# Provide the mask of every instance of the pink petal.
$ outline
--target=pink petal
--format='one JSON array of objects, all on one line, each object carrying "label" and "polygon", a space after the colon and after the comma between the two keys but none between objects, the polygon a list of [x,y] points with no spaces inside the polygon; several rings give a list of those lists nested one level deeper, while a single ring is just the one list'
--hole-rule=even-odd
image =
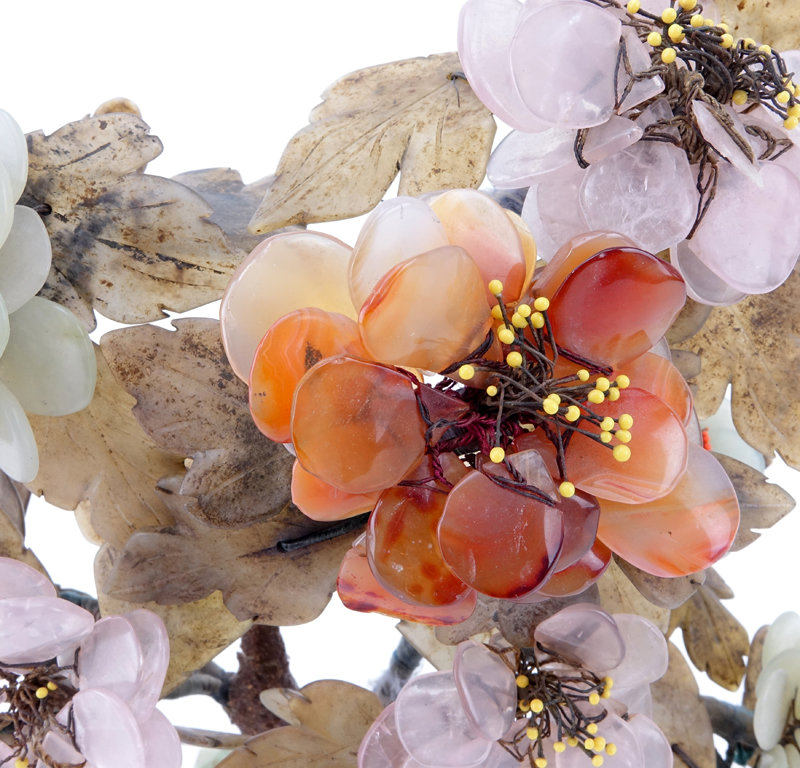
[{"label": "pink petal", "polygon": [[141,609],[126,614],[125,618],[130,622],[138,638],[141,647],[143,660],[141,685],[128,703],[138,722],[142,722],[150,717],[160,696],[170,659],[168,634],[163,622],[159,616],[151,611]]},{"label": "pink petal", "polygon": [[95,688],[103,688],[115,694],[125,701],[129,700],[141,685],[142,679],[142,650],[134,628],[126,618],[119,616],[109,616],[98,621],[89,635],[81,645],[78,670],[80,681],[80,689],[84,691]]},{"label": "pink petal", "polygon": [[45,597],[56,597],[57,593],[54,586],[47,577],[27,564],[8,558],[0,558],[0,600],[8,598],[19,598],[40,596]]},{"label": "pink petal", "polygon": [[610,676],[614,682],[613,693],[618,688],[622,689],[649,684],[658,680],[666,673],[668,665],[668,647],[663,634],[652,622],[638,615],[630,614],[615,614],[613,618],[621,634],[626,650],[625,656],[621,663],[612,669],[599,669],[595,672]]},{"label": "pink petal", "polygon": [[100,688],[80,692],[73,697],[73,704],[76,740],[81,751],[93,768],[145,768],[145,752],[141,734],[137,723],[131,711],[119,697],[109,691]]},{"label": "pink petal", "polygon": [[395,704],[391,703],[378,716],[362,741],[358,753],[358,768],[395,768],[403,765],[408,754],[398,737],[395,716]]},{"label": "pink petal", "polygon": [[150,718],[140,724],[140,732],[144,743],[146,768],[180,768],[182,761],[182,752],[180,740],[174,727],[165,715],[155,708],[151,714]]},{"label": "pink petal", "polygon": [[673,768],[673,753],[669,742],[662,731],[651,719],[640,714],[628,721],[628,725],[636,736],[645,759],[642,768]]}]

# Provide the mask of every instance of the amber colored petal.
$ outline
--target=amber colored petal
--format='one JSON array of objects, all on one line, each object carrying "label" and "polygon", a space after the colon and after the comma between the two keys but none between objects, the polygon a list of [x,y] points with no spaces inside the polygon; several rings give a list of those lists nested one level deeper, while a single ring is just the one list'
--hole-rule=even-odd
[{"label": "amber colored petal", "polygon": [[529,289],[531,285],[536,267],[537,259],[537,249],[535,240],[528,225],[519,215],[508,209],[504,209],[506,214],[514,224],[521,241],[526,267],[525,277],[522,290],[519,295],[523,297]]},{"label": "amber colored petal", "polygon": [[335,487],[350,493],[361,494],[384,489],[397,484],[421,460],[425,447],[425,425],[420,415],[412,383],[408,376],[386,366],[340,355],[320,362],[305,375],[296,388],[292,414],[292,439],[298,459],[307,471]]},{"label": "amber colored petal", "polygon": [[688,469],[672,492],[659,500],[641,505],[629,505],[601,500],[601,515],[598,537],[617,554],[645,572],[662,577],[676,577],[698,572],[714,564],[728,551],[735,537],[739,522],[739,507],[734,489],[727,474],[712,454],[699,446],[690,443]]},{"label": "amber colored petal", "polygon": [[296,385],[312,366],[324,359],[343,354],[365,358],[370,358],[361,342],[358,325],[348,317],[314,308],[299,309],[283,316],[271,326],[257,348],[250,375],[249,404],[254,421],[264,435],[277,442],[289,442],[291,433],[290,428],[292,402]]},{"label": "amber colored petal", "polygon": [[549,598],[570,596],[579,594],[587,589],[601,577],[610,563],[612,552],[602,541],[596,539],[590,550],[576,562],[565,569],[553,574],[544,585],[537,590],[537,594]]},{"label": "amber colored petal", "polygon": [[662,399],[673,409],[684,425],[687,425],[692,415],[693,400],[691,391],[686,381],[676,367],[668,360],[652,352],[648,352],[625,365],[620,371],[614,373],[614,377],[621,373],[628,376],[633,386],[651,393]]},{"label": "amber colored petal", "polygon": [[504,301],[509,302],[517,301],[522,294],[526,273],[526,261],[522,243],[516,226],[501,206],[485,193],[476,190],[460,189],[449,191],[429,201],[430,206],[439,218],[444,227],[451,245],[463,247],[478,265],[487,299],[492,307],[496,302],[486,287],[491,280],[498,279],[504,284]]},{"label": "amber colored petal", "polygon": [[485,300],[485,287],[476,264],[463,248],[447,246],[414,257],[397,266],[383,277],[362,307],[359,320],[364,345],[373,358],[389,364],[410,366],[432,371],[438,371],[463,358],[483,341],[490,324],[490,311]]},{"label": "amber colored petal", "polygon": [[373,509],[381,493],[377,491],[366,494],[351,494],[340,490],[305,471],[297,460],[293,467],[291,490],[293,503],[308,517],[317,521],[337,521],[367,512]]}]

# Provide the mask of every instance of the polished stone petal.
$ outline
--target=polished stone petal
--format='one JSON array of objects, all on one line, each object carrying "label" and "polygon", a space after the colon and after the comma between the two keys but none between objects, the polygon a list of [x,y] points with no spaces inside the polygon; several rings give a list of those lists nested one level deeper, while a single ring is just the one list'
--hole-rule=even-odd
[{"label": "polished stone petal", "polygon": [[349,609],[366,613],[375,612],[401,619],[428,624],[432,626],[445,626],[461,623],[471,616],[477,606],[477,593],[471,591],[463,601],[450,606],[439,607],[423,606],[414,606],[403,601],[390,593],[378,583],[371,570],[365,553],[354,547],[346,554],[339,571],[337,583],[338,594],[343,604]]},{"label": "polished stone petal", "polygon": [[577,491],[574,496],[570,498],[558,497],[557,507],[561,511],[564,523],[564,543],[555,568],[556,573],[578,562],[589,552],[595,540],[600,516],[600,506],[596,498],[592,495]]},{"label": "polished stone petal", "polygon": [[[415,257],[398,266],[384,277],[362,307],[359,319],[363,344],[373,358],[385,363],[438,371],[463,358],[483,341],[491,321],[489,307],[485,298],[485,285],[477,265],[462,247],[447,246]],[[514,230],[514,237],[519,241],[513,224],[504,216],[505,223]],[[520,287],[524,278],[524,258],[519,278]]]},{"label": "polished stone petal", "polygon": [[769,750],[761,753],[758,762],[759,768],[790,768],[785,749],[782,745],[777,745]]},{"label": "polished stone petal", "polygon": [[270,327],[256,350],[249,381],[249,398],[251,414],[256,425],[266,436],[277,442],[289,442],[291,433],[290,425],[293,396],[298,383],[308,370],[323,359],[343,354],[363,358],[370,358],[362,344],[358,325],[349,317],[315,308],[306,308],[296,310],[280,318]]},{"label": "polished stone petal", "polygon": [[764,641],[762,656],[762,664],[767,665],[771,660],[784,651],[792,649],[800,649],[800,615],[793,611],[787,611],[776,618],[770,626]]},{"label": "polished stone petal", "polygon": [[563,178],[547,180],[537,185],[538,210],[543,226],[554,243],[559,246],[589,229],[580,204],[580,191],[587,171],[578,168]]},{"label": "polished stone petal", "polygon": [[140,724],[140,729],[145,751],[145,762],[146,768],[181,768],[182,760],[182,752],[181,743],[176,730],[167,718],[159,710],[154,709],[149,719]]},{"label": "polished stone petal", "polygon": [[274,322],[289,312],[306,307],[314,307],[355,318],[357,314],[350,298],[347,275],[352,249],[335,238],[316,232],[292,232],[268,238],[257,246],[237,269],[225,292],[220,309],[222,338],[227,356],[235,373],[244,381],[248,381],[256,348]]},{"label": "polished stone petal", "polygon": [[654,256],[639,250],[626,248],[614,248],[595,255],[573,270],[553,297],[549,314],[555,337],[561,346],[585,358],[601,364],[614,366],[636,358],[656,344],[669,328],[685,302],[685,284],[675,268]]},{"label": "polished stone petal", "polygon": [[800,768],[800,750],[793,744],[788,744],[783,747],[787,761],[788,768]]},{"label": "polished stone petal", "polygon": [[30,482],[38,475],[39,459],[35,438],[24,410],[17,399],[4,384],[0,381],[0,469],[14,479],[21,482]]},{"label": "polished stone petal", "polygon": [[586,162],[593,164],[635,143],[641,138],[643,131],[642,127],[633,121],[613,114],[608,121],[587,131],[586,138],[582,153]]},{"label": "polished stone petal", "polygon": [[[614,552],[646,572],[663,577],[676,577],[698,572],[714,564],[729,550],[737,531],[739,522],[739,508],[735,491],[727,474],[711,453],[694,444],[689,444],[689,467],[672,492],[656,501],[635,505],[601,500],[601,515],[598,535]],[[642,434],[644,440],[655,440],[655,436]]]},{"label": "polished stone petal", "polygon": [[673,112],[666,98],[659,98],[647,107],[636,119],[637,124],[644,130],[649,126],[658,124],[657,133],[660,135],[672,136],[676,139],[680,139],[680,132],[676,126],[667,124],[674,116]]},{"label": "polished stone petal", "polygon": [[579,603],[569,606],[540,623],[536,629],[534,635],[536,641],[550,651],[556,652],[565,659],[593,670],[615,668],[625,656],[625,644],[619,629],[611,616],[602,609],[592,605]]},{"label": "polished stone petal", "polygon": [[13,195],[11,186],[11,182],[4,166],[0,162],[0,247],[2,247],[12,228],[15,208],[14,204],[16,199]]},{"label": "polished stone petal", "polygon": [[94,394],[97,372],[97,365],[93,344],[84,327],[71,311],[57,303],[35,296],[9,317],[10,335],[5,351],[0,359],[0,379],[16,397],[26,412],[43,416],[64,416],[81,410],[88,406]]},{"label": "polished stone petal", "polygon": [[610,156],[589,168],[581,192],[581,201],[589,229],[605,229],[618,232],[630,238],[646,251],[657,253],[685,239],[693,226],[697,212],[698,196],[692,171],[684,151],[670,144],[653,141],[641,141]]},{"label": "polished stone petal", "polygon": [[170,652],[168,634],[163,621],[158,615],[149,610],[139,609],[125,615],[136,633],[142,651],[143,663],[142,683],[128,703],[128,705],[139,723],[150,717],[160,697],[169,664]]},{"label": "polished stone petal", "polygon": [[112,692],[125,701],[129,700],[141,685],[143,660],[141,646],[133,626],[123,616],[109,616],[97,622],[89,636],[81,644],[78,670],[81,691],[96,688],[102,688]]},{"label": "polished stone petal", "polygon": [[425,426],[420,415],[411,382],[404,374],[377,364],[342,356],[322,361],[309,371],[297,386],[292,417],[292,440],[298,459],[306,470],[328,483],[350,493],[367,493],[397,484],[421,459],[425,446],[424,434]]},{"label": "polished stone petal", "polygon": [[551,237],[545,227],[538,209],[538,185],[532,184],[527,192],[521,215],[532,234],[536,242],[538,258],[545,262],[549,262],[559,247]]},{"label": "polished stone petal", "polygon": [[563,178],[578,167],[574,151],[575,131],[563,128],[550,128],[544,132],[530,133],[512,131],[497,147],[492,153],[487,168],[487,178],[497,189],[513,189],[523,187],[549,179],[556,180]]},{"label": "polished stone petal", "polygon": [[614,694],[618,686],[622,690],[656,682],[666,673],[668,665],[668,647],[663,634],[653,623],[643,617],[633,614],[615,614],[613,618],[622,636],[626,650],[625,657],[621,663],[612,669],[596,669],[597,674],[609,675],[614,680]]},{"label": "polished stone petal", "polygon": [[[796,131],[788,131],[783,128],[782,122],[774,113],[768,112],[765,108],[761,107],[748,114],[744,113],[737,115],[746,126],[756,126],[764,129],[773,137],[777,139],[788,139],[793,142],[794,146],[790,146],[787,151],[766,162],[770,164],[777,164],[785,167],[800,178],[800,151],[796,143],[798,139]],[[756,135],[747,134],[748,139],[758,159],[767,154],[770,147],[767,141]],[[772,155],[778,155],[784,147],[776,147]]]},{"label": "polished stone petal", "polygon": [[522,217],[512,211],[505,209],[506,214],[514,224],[521,241],[526,265],[526,273],[523,285],[522,296],[528,290],[532,281],[538,259],[537,244],[529,227]]},{"label": "polished stone petal", "polygon": [[[50,730],[43,739],[42,744],[44,751],[54,762],[71,765],[79,765],[85,762],[85,757],[73,747],[70,739],[56,730]],[[3,760],[4,756],[1,746],[0,749],[0,762]],[[46,764],[39,763],[40,768],[46,768]]]},{"label": "polished stone petal", "polygon": [[636,714],[642,714],[652,719],[653,714],[653,710],[651,688],[649,684],[632,688],[620,689],[615,685],[612,699],[623,705],[631,715]]},{"label": "polished stone petal", "polygon": [[52,597],[37,596],[33,597],[17,597],[0,600],[0,662],[11,664],[35,663],[51,659],[81,642],[91,631],[94,625],[94,617],[87,611],[67,601]]},{"label": "polished stone petal", "polygon": [[446,561],[460,579],[481,593],[503,599],[519,597],[533,591],[552,573],[563,544],[564,530],[561,512],[557,509],[499,486],[481,472],[471,472],[455,486],[448,496],[439,528],[439,540]]},{"label": "polished stone petal", "polygon": [[454,679],[453,673],[448,671],[421,675],[409,681],[401,691],[395,705],[395,714],[399,738],[410,755],[422,765],[438,768],[466,768],[477,765],[488,756],[492,744],[474,731],[464,711]]},{"label": "polished stone petal", "polygon": [[720,277],[706,266],[697,256],[692,249],[692,241],[684,240],[676,246],[672,246],[670,250],[670,261],[680,272],[686,283],[687,296],[695,301],[714,306],[728,306],[743,300],[747,295],[731,287]]},{"label": "polished stone petal", "polygon": [[518,0],[469,0],[462,7],[459,18],[458,37],[458,47],[459,57],[470,85],[480,100],[498,117],[514,129],[529,132],[548,129],[523,103],[513,79],[510,56],[510,48],[522,5]]},{"label": "polished stone petal", "polygon": [[591,547],[579,560],[565,568],[553,574],[542,587],[537,590],[537,594],[543,597],[565,597],[580,594],[598,581],[610,564],[612,552],[597,538]]},{"label": "polished stone petal", "polygon": [[47,230],[40,216],[29,207],[16,205],[14,209],[13,224],[8,236],[0,249],[0,293],[5,301],[8,313],[13,313],[34,296],[42,287],[49,273],[51,262],[51,245]]},{"label": "polished stone petal", "polygon": [[441,223],[428,204],[415,198],[400,196],[379,204],[365,221],[352,252],[349,268],[349,289],[354,308],[360,309],[381,278],[397,265],[415,256],[448,245],[447,235]]},{"label": "polished stone petal", "polygon": [[794,214],[800,207],[800,179],[784,167],[767,162],[760,171],[765,186],[761,190],[735,169],[724,163],[720,164],[716,196],[692,240],[692,249],[702,262],[734,289],[749,294],[770,292],[784,282],[791,272],[800,253],[800,222]]},{"label": "polished stone petal", "polygon": [[76,738],[79,749],[93,768],[146,768],[144,746],[139,727],[131,711],[121,699],[111,692],[100,689],[79,691],[73,698],[73,704]]},{"label": "polished stone petal", "polygon": [[[599,723],[597,735],[605,738],[607,743],[614,743],[618,749],[613,756],[603,754],[603,768],[650,768],[650,763],[645,758],[637,736],[628,723],[615,714],[610,714]],[[589,758],[580,749],[568,749],[564,752],[556,754],[555,764],[556,768],[586,768],[591,765]]]},{"label": "polished stone petal", "polygon": [[[728,131],[712,109],[705,102],[695,99],[692,103],[692,108],[696,122],[703,137],[721,156],[729,161],[733,166],[758,187],[764,187],[759,164],[755,156],[751,159],[745,151]],[[731,108],[724,111],[725,118],[733,124],[729,128],[739,134],[740,140],[744,142],[752,155],[752,149],[748,142],[748,135],[740,118]]]},{"label": "polished stone petal", "polygon": [[378,716],[361,742],[358,752],[358,768],[396,768],[403,765],[403,761],[409,757],[398,737],[394,710],[396,704],[390,703]]},{"label": "polished stone petal", "polygon": [[615,103],[614,74],[621,32],[621,22],[604,9],[576,0],[565,0],[555,3],[549,3],[521,16],[511,47],[511,58],[513,74],[523,102],[542,121],[567,128],[587,128],[601,124],[611,116]]},{"label": "polished stone petal", "polygon": [[0,108],[0,164],[6,169],[11,185],[11,194],[13,201],[17,201],[25,188],[28,174],[28,155],[26,138],[22,130],[14,118],[7,112]]},{"label": "polished stone petal", "polygon": [[787,723],[792,699],[797,686],[790,685],[789,677],[785,671],[776,668],[768,675],[760,674],[764,678],[754,711],[753,727],[758,744],[762,750],[769,750],[776,746],[784,731]]},{"label": "polished stone petal", "polygon": [[7,598],[44,597],[57,597],[56,589],[47,577],[37,570],[26,564],[10,558],[0,557],[0,601]]},{"label": "polished stone petal", "polygon": [[653,352],[648,352],[625,365],[613,375],[626,374],[630,379],[632,386],[646,391],[660,398],[670,406],[684,425],[687,425],[692,414],[692,394],[686,381],[676,367],[667,359]]},{"label": "polished stone petal", "polygon": [[381,490],[366,494],[353,494],[345,492],[321,480],[303,469],[302,465],[296,461],[293,467],[291,491],[293,503],[309,518],[319,521],[334,521],[346,519],[372,510],[380,496]]},{"label": "polished stone petal", "polygon": [[[635,29],[629,26],[622,26],[622,35],[625,41],[627,55],[633,73],[638,73],[648,69],[652,66],[650,54],[652,50],[639,39]],[[652,98],[664,90],[664,83],[661,77],[656,76],[634,82],[628,94],[621,103],[618,111],[627,111]],[[622,97],[631,78],[624,69],[620,72],[619,85],[619,96]],[[658,8],[657,15],[663,11],[663,7]],[[616,116],[612,116],[609,120],[614,120]]]},{"label": "polished stone petal", "polygon": [[659,727],[649,718],[640,714],[630,719],[627,724],[636,737],[644,757],[643,768],[673,768],[673,754],[670,743]]},{"label": "polished stone petal", "polygon": [[[519,452],[507,455],[507,460],[522,477],[528,485],[533,486],[541,491],[557,502],[564,500],[559,494],[550,471],[542,455],[536,449],[526,450],[522,447],[524,436],[515,441],[514,446]],[[504,465],[487,462],[481,464],[481,470],[490,475],[497,475],[508,478],[509,474]],[[569,545],[565,542],[560,558],[565,556],[564,549]],[[579,501],[577,506],[584,507]],[[568,558],[573,553],[567,553]]]},{"label": "polished stone petal", "polygon": [[787,673],[793,699],[797,690],[800,685],[800,651],[796,648],[791,648],[776,655],[764,666],[756,684],[756,695],[758,699],[763,695],[765,688],[772,674],[776,670],[781,670]]},{"label": "polished stone petal", "polygon": [[444,225],[450,245],[464,248],[478,266],[489,303],[493,307],[497,302],[488,291],[488,283],[495,278],[504,284],[504,298],[508,302],[517,300],[521,296],[526,270],[525,255],[517,229],[502,207],[488,195],[477,190],[460,189],[449,191],[430,202],[431,207]]}]

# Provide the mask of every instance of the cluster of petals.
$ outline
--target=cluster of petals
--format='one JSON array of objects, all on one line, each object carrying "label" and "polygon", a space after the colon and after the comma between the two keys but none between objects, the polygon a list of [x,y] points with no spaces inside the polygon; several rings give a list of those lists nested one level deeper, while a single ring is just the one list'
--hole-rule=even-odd
[{"label": "cluster of petals", "polygon": [[[251,411],[258,428],[296,454],[292,491],[294,503],[313,520],[340,520],[373,510],[366,536],[347,555],[339,577],[339,594],[350,608],[381,611],[435,623],[456,623],[470,616],[479,592],[493,597],[529,601],[580,593],[601,576],[614,552],[646,571],[661,576],[679,576],[705,569],[728,551],[738,526],[739,510],[733,487],[717,460],[686,435],[694,427],[691,394],[676,368],[656,349],[685,300],[684,282],[673,268],[615,233],[593,232],[571,240],[535,277],[536,247],[524,223],[480,191],[455,190],[417,199],[400,197],[382,204],[368,217],[354,249],[322,234],[310,232],[281,234],[258,245],[230,282],[221,307],[223,341],[235,373],[249,382]],[[505,323],[491,315],[499,300],[486,287],[499,279],[508,317],[520,306],[546,301],[553,334],[560,347],[630,379],[632,386],[592,407],[598,417],[615,423],[626,415],[635,422],[630,451],[620,443],[632,433],[607,433],[605,443],[575,432],[566,450],[566,479],[559,468],[556,448],[539,427],[506,440],[504,464],[490,461],[488,446],[480,446],[466,467],[463,454],[437,449],[445,438],[434,425],[471,413],[470,397],[490,406],[491,375],[477,374],[455,390],[422,383],[426,372],[448,370],[489,339],[495,339],[486,355],[502,365],[509,349],[495,332]],[[490,478],[511,471],[548,496],[544,501],[519,494]],[[553,376],[578,382],[581,366],[560,357]],[[558,492],[567,478],[578,491],[568,498]],[[617,449],[628,451],[629,461],[615,460]]]},{"label": "cluster of petals", "polygon": [[[162,619],[148,610],[137,610],[122,616],[110,616],[95,622],[93,615],[79,606],[57,597],[53,584],[35,569],[13,560],[0,557],[0,671],[18,675],[35,674],[41,679],[42,669],[53,670],[48,688],[40,688],[42,700],[56,695],[50,692],[68,686],[77,691],[51,719],[44,719],[40,727],[14,749],[0,741],[0,765],[37,765],[41,768],[56,764],[63,766],[87,764],[95,768],[180,768],[182,756],[178,734],[167,718],[156,708],[169,662],[169,641]],[[0,703],[5,697],[0,686]]]},{"label": "cluster of petals", "polygon": [[[523,4],[517,0],[468,0],[460,11],[459,54],[469,82],[484,104],[515,130],[494,150],[487,176],[497,188],[529,187],[522,215],[538,242],[540,259],[548,260],[569,238],[587,230],[606,229],[623,233],[649,253],[670,249],[671,262],[683,275],[691,299],[720,307],[741,301],[746,295],[772,291],[788,278],[800,254],[800,223],[792,214],[800,204],[800,150],[791,143],[797,131],[788,131],[763,106],[726,104],[721,107],[738,135],[752,146],[752,158],[737,144],[706,102],[698,97],[690,103],[694,118],[712,153],[718,172],[716,195],[700,225],[692,232],[699,211],[698,164],[691,165],[685,151],[669,142],[680,138],[660,76],[638,80],[621,102],[629,77],[623,69],[615,90],[615,73],[622,39],[634,74],[650,68],[652,50],[631,26],[623,24],[625,9],[605,8],[585,0],[555,0]],[[763,136],[746,132],[766,129],[776,139],[789,139],[790,150],[772,160],[758,161],[769,145]],[[800,70],[800,51],[783,54],[789,72]],[[641,9],[660,16],[668,3],[646,0]],[[704,2],[695,12],[720,19],[717,11]],[[583,168],[575,158],[578,130],[582,139]]]},{"label": "cluster of petals", "polygon": [[38,472],[38,449],[26,413],[47,416],[63,416],[85,408],[92,399],[96,378],[96,361],[92,344],[85,329],[71,312],[59,304],[36,296],[48,277],[51,265],[51,246],[47,230],[38,213],[31,208],[15,204],[24,191],[28,172],[28,156],[26,139],[18,124],[7,112],[0,110],[0,356],[0,469],[16,480],[30,483]]},{"label": "cluster of petals", "polygon": [[[573,682],[588,672],[593,679],[608,679],[614,687],[596,703],[580,700],[569,703],[595,724],[585,731],[585,722],[575,723],[567,702],[537,700],[538,714],[532,711],[518,678],[500,654],[473,640],[458,645],[453,669],[414,677],[403,689],[397,699],[382,712],[362,741],[358,756],[358,768],[471,768],[516,768],[521,765],[562,768],[588,768],[601,765],[616,768],[670,768],[673,763],[669,742],[653,720],[650,686],[666,672],[669,656],[663,635],[651,622],[637,615],[623,614],[611,615],[591,605],[574,605],[542,622],[535,634],[539,664],[537,675],[549,675],[572,691],[580,687]],[[553,714],[560,704],[577,728],[560,730]],[[578,734],[570,739],[569,729]],[[560,661],[553,661],[555,651]]]}]

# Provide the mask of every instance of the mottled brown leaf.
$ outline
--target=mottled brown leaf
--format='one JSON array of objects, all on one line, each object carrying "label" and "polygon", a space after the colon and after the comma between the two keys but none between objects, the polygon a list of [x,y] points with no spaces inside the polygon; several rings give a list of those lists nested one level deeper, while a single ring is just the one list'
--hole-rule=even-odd
[{"label": "mottled brown leaf", "polygon": [[756,700],[755,687],[763,666],[762,659],[764,642],[769,629],[769,625],[759,628],[751,641],[743,694],[743,706],[752,711],[755,706]]},{"label": "mottled brown leaf", "polygon": [[778,51],[794,50],[800,48],[800,7],[795,0],[717,0],[721,15],[721,20],[729,25],[731,34],[737,39],[750,37],[773,47]]},{"label": "mottled brown leaf", "polygon": [[29,496],[24,490],[22,494],[14,481],[0,471],[0,557],[15,559],[32,567],[47,575],[46,571],[32,551],[26,548],[24,544],[25,528],[24,514]]},{"label": "mottled brown leaf", "polygon": [[142,430],[132,412],[135,401],[114,378],[99,347],[95,347],[97,362],[97,384],[92,402],[86,409],[65,417],[29,416],[39,449],[40,472],[28,486],[36,495],[44,495],[48,502],[63,509],[74,510],[81,502],[89,501],[91,505],[91,525],[98,535],[115,546],[121,547],[133,531],[147,526],[172,524],[173,518],[155,491],[160,477],[183,472],[183,457],[162,451]]},{"label": "mottled brown leaf", "polygon": [[728,456],[714,453],[715,456],[722,465],[733,483],[739,503],[741,517],[738,532],[731,548],[732,551],[739,551],[755,541],[761,535],[752,529],[769,529],[792,510],[796,503],[793,497],[780,486],[768,483],[765,475],[746,464]]},{"label": "mottled brown leaf", "polygon": [[597,583],[599,590],[601,607],[609,613],[632,613],[640,615],[653,622],[662,632],[666,632],[669,622],[669,611],[652,603],[643,596],[613,559],[609,567]]},{"label": "mottled brown leaf", "polygon": [[255,520],[265,520],[281,511],[289,500],[293,458],[282,446],[268,439],[255,427],[249,411],[247,385],[236,377],[229,365],[222,346],[218,321],[209,319],[190,319],[175,322],[176,332],[148,325],[114,331],[104,336],[100,344],[115,375],[137,402],[134,414],[149,435],[163,450],[194,458],[181,487],[181,495],[197,497],[189,511],[207,524],[220,527],[244,526]]},{"label": "mottled brown leaf", "polygon": [[399,195],[416,195],[441,189],[478,187],[483,179],[496,127],[490,112],[479,101],[465,80],[449,77],[462,69],[456,52],[394,62],[353,72],[333,84],[323,95],[323,102],[312,111],[309,125],[296,134],[285,149],[274,178],[270,181],[263,201],[250,224],[250,233],[261,234],[289,225],[343,219],[366,213],[375,207],[400,171]]},{"label": "mottled brown leaf", "polygon": [[674,609],[682,605],[695,593],[697,586],[703,583],[705,579],[704,573],[692,574],[684,577],[670,578],[663,578],[646,573],[614,554],[614,560],[627,578],[645,599],[659,608]]},{"label": "mottled brown leaf", "polygon": [[160,140],[150,135],[148,126],[136,115],[118,112],[74,121],[47,137],[42,131],[28,135],[29,165],[28,183],[23,196],[24,202],[51,205],[52,213],[45,218],[53,249],[53,267],[41,295],[66,305],[80,317],[90,330],[94,328],[93,307],[111,319],[125,323],[139,323],[162,319],[165,308],[181,312],[220,298],[232,273],[244,254],[228,240],[222,230],[208,219],[213,210],[201,196],[175,181],[135,172],[162,152]]}]

